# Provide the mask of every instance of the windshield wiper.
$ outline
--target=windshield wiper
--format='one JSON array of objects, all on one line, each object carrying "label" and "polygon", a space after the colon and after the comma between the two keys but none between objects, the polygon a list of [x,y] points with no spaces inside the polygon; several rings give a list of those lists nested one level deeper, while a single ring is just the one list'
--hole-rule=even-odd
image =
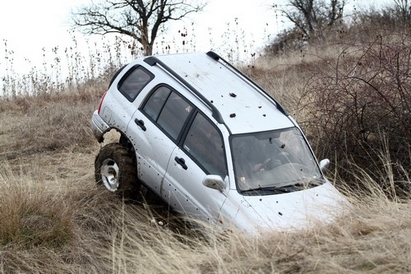
[{"label": "windshield wiper", "polygon": [[244,190],[241,191],[242,194],[249,195],[257,195],[278,194],[289,193],[294,191],[298,191],[304,189],[306,189],[318,186],[323,184],[325,181],[321,179],[311,179],[310,181],[304,182],[299,182],[283,186],[272,186],[252,188]]},{"label": "windshield wiper", "polygon": [[321,185],[325,182],[325,180],[317,178],[313,179],[307,180],[306,181],[300,182],[293,184],[293,186],[297,187],[301,189],[305,189],[315,187]]},{"label": "windshield wiper", "polygon": [[244,190],[241,191],[242,194],[249,195],[255,195],[274,194],[279,194],[288,193],[293,191],[294,187],[293,185],[288,185],[290,186],[283,186],[279,187],[275,186],[267,187],[262,187],[252,188]]}]

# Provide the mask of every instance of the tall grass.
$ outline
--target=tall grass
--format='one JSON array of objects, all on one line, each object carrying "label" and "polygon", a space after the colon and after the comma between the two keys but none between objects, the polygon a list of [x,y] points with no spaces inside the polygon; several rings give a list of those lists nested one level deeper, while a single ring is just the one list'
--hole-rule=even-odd
[{"label": "tall grass", "polygon": [[[92,158],[82,155],[90,160],[86,165],[65,166],[73,171],[77,169],[77,176],[72,172],[55,180],[42,178],[43,169],[38,169],[38,163],[31,164],[30,172],[14,171],[9,162],[3,160],[0,175],[0,215],[2,222],[0,229],[0,273],[182,273],[210,272],[215,273],[241,273],[248,272],[267,273],[278,272],[282,273],[297,272],[312,273],[371,272],[375,273],[398,272],[404,273],[411,271],[411,220],[408,215],[411,208],[410,200],[403,201],[393,200],[372,180],[367,181],[368,192],[354,192],[348,189],[342,189],[349,198],[353,206],[345,217],[329,225],[319,225],[314,229],[285,233],[273,232],[261,238],[253,238],[233,232],[223,233],[208,227],[200,235],[189,227],[185,228],[175,216],[163,211],[158,215],[155,207],[124,203],[115,196],[95,187],[92,177]],[[69,152],[60,162],[61,167],[68,164],[77,156]],[[58,169],[51,164],[42,168]]]},{"label": "tall grass", "polygon": [[14,159],[22,156],[33,155],[37,153],[59,151],[90,151],[90,147],[95,143],[89,125],[91,115],[102,92],[98,90],[91,91],[79,94],[65,93],[17,98],[11,101],[8,100],[0,101],[0,116],[2,120],[2,134],[0,134],[0,159]]}]

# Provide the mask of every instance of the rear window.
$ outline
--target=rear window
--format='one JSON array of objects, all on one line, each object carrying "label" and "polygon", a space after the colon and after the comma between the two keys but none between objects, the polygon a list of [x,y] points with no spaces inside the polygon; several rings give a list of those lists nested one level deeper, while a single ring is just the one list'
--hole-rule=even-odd
[{"label": "rear window", "polygon": [[144,68],[140,66],[135,66],[129,70],[120,82],[118,86],[119,91],[130,101],[134,101],[137,96],[141,91],[154,77],[154,75]]},{"label": "rear window", "polygon": [[193,108],[189,102],[167,86],[159,86],[151,95],[143,107],[143,111],[148,116],[175,141],[176,141],[183,127],[183,126],[193,109]]}]

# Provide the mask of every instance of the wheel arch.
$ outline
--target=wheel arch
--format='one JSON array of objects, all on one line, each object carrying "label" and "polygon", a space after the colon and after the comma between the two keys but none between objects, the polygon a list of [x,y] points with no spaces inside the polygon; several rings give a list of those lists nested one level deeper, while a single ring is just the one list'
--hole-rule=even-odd
[{"label": "wheel arch", "polygon": [[103,133],[99,141],[101,144],[105,141],[109,143],[115,142],[120,144],[128,148],[129,150],[134,151],[134,148],[131,142],[125,133],[116,127],[110,127]]}]

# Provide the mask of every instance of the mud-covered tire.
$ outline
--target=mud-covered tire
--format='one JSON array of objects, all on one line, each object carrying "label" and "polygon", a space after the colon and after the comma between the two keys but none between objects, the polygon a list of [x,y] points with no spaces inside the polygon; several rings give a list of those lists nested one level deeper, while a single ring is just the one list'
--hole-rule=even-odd
[{"label": "mud-covered tire", "polygon": [[111,143],[101,148],[95,160],[95,179],[98,186],[103,186],[108,190],[117,194],[125,200],[139,200],[140,183],[137,174],[137,168],[134,154],[124,146],[118,143]]}]

